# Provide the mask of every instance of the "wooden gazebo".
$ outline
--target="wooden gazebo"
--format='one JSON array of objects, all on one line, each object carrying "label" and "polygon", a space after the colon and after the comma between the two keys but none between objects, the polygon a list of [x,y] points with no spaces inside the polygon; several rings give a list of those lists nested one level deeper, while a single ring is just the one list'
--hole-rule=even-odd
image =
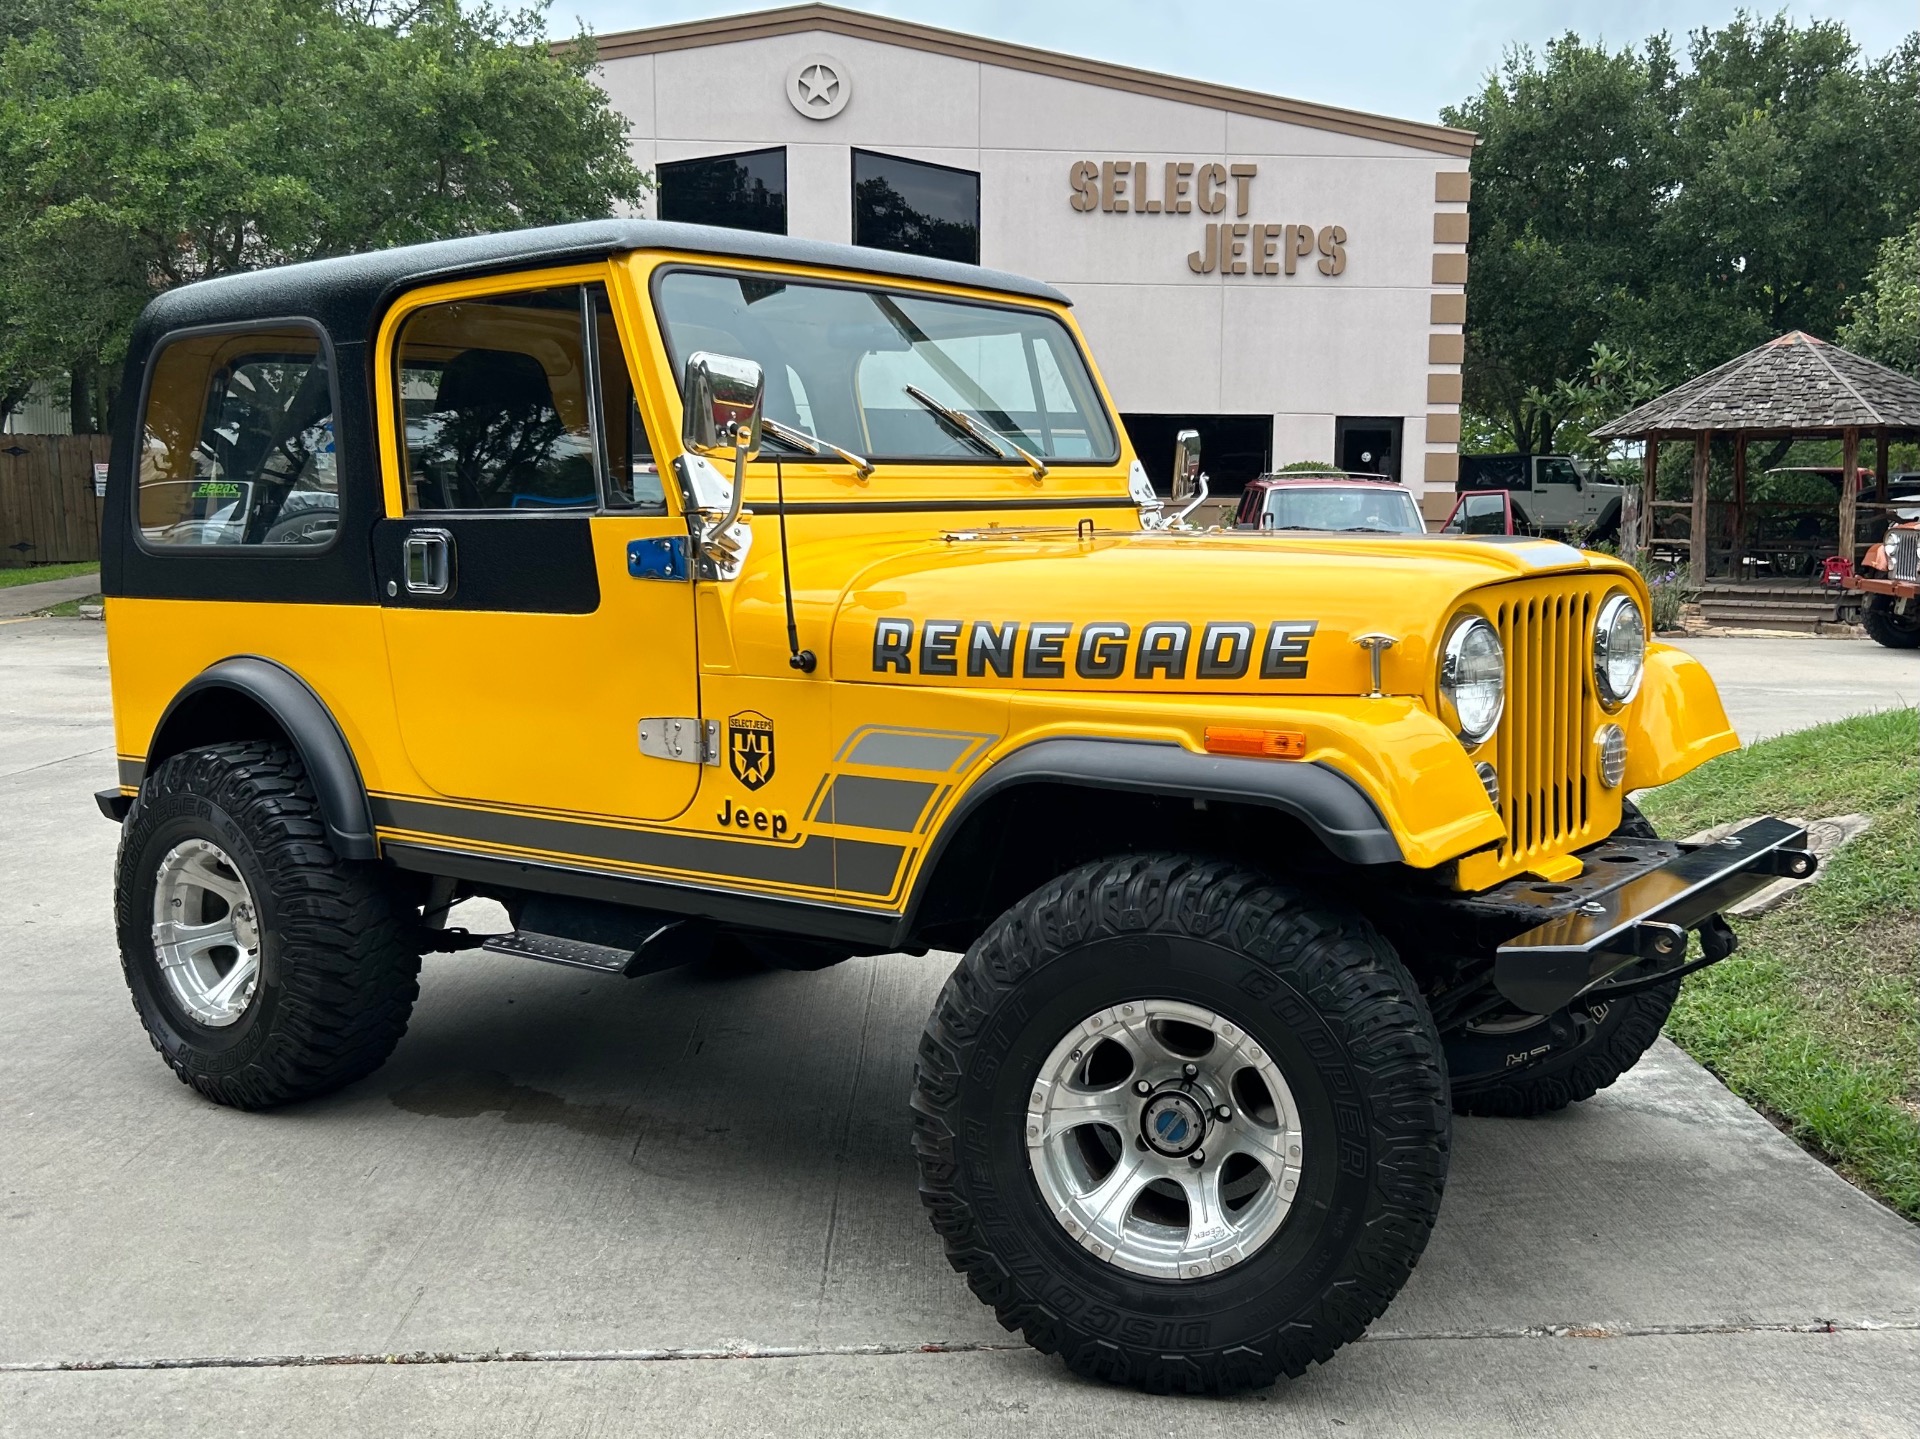
[{"label": "wooden gazebo", "polygon": [[1876,500],[1881,508],[1888,503],[1888,447],[1893,441],[1920,438],[1920,380],[1799,331],[1781,336],[1703,374],[1593,431],[1596,439],[1645,441],[1646,504],[1655,507],[1658,451],[1662,441],[1693,441],[1692,502],[1664,502],[1663,506],[1691,509],[1687,539],[1666,541],[1687,545],[1692,585],[1703,586],[1708,578],[1708,477],[1713,437],[1726,434],[1734,441],[1733,507],[1735,536],[1744,534],[1747,503],[1747,447],[1754,440],[1839,439],[1843,450],[1839,504],[1840,553],[1857,560],[1858,471],[1862,436],[1870,436],[1876,444]]}]

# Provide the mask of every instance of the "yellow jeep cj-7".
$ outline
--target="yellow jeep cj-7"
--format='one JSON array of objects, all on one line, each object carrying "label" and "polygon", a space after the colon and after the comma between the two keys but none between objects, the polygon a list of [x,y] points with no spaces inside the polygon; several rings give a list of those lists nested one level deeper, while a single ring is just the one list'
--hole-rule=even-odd
[{"label": "yellow jeep cj-7", "polygon": [[[1657,1034],[1684,972],[1732,950],[1721,909],[1778,876],[1812,872],[1800,829],[1765,819],[1708,848],[1661,842],[1625,799],[1737,745],[1710,680],[1689,656],[1646,640],[1647,592],[1633,568],[1550,540],[1192,529],[1175,510],[1206,494],[1191,434],[1176,447],[1174,506],[1164,506],[1131,451],[1062,295],[1044,284],[969,266],[731,231],[611,220],[435,244],[213,280],[153,300],[132,341],[102,542],[120,781],[99,803],[122,827],[115,910],[126,977],[152,1044],[209,1099],[252,1109],[326,1092],[377,1069],[405,1031],[423,952],[476,948],[634,977],[727,949],[800,970],[860,955],[964,950],[921,1037],[912,1102],[922,1195],[952,1263],[1007,1325],[1081,1372],[1156,1389],[1227,1390],[1297,1373],[1362,1333],[1406,1280],[1435,1221],[1454,1112],[1530,1115],[1588,1097],[1633,1064]],[[449,906],[475,895],[504,904],[513,931],[480,936],[447,927]]]}]

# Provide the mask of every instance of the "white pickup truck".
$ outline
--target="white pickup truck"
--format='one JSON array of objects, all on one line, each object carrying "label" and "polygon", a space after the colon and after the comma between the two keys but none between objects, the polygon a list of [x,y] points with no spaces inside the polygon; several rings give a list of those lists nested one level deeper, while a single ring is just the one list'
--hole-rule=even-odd
[{"label": "white pickup truck", "polygon": [[1557,455],[1498,454],[1461,456],[1457,492],[1504,490],[1510,492],[1515,526],[1526,532],[1563,537],[1575,532],[1589,542],[1605,541],[1617,532],[1625,487],[1599,478],[1588,461]]}]

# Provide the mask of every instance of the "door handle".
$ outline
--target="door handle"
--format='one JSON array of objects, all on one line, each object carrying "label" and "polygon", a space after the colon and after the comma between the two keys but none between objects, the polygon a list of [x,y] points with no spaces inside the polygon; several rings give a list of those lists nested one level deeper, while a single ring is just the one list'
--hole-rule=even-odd
[{"label": "door handle", "polygon": [[409,593],[428,596],[444,596],[452,589],[454,548],[451,534],[444,529],[422,528],[409,532],[404,543],[404,571],[406,588]]}]

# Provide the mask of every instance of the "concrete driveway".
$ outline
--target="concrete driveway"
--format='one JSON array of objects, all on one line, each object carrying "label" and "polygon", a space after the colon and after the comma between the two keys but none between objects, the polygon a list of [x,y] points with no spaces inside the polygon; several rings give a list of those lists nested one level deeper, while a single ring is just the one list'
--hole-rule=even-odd
[{"label": "concrete driveway", "polygon": [[[385,1070],[334,1098],[265,1115],[206,1105],[174,1080],[145,1043],[119,977],[109,921],[113,830],[91,804],[113,773],[101,627],[81,620],[0,624],[0,920],[10,938],[0,985],[0,1434],[709,1434],[1914,1435],[1920,1406],[1920,1233],[1827,1172],[1666,1043],[1595,1101],[1534,1122],[1462,1121],[1441,1224],[1413,1281],[1367,1338],[1292,1385],[1227,1401],[1162,1400],[1085,1384],[1003,1332],[949,1270],[915,1199],[906,1105],[913,1041],[951,958],[860,960],[815,975],[682,971],[626,982],[486,956],[430,958],[411,1031]],[[1736,723],[1768,725],[1758,700]]]},{"label": "concrete driveway", "polygon": [[1734,726],[1745,743],[1860,713],[1920,704],[1920,651],[1887,649],[1870,640],[1807,636],[1702,637],[1671,641],[1706,664],[1713,675]]}]

